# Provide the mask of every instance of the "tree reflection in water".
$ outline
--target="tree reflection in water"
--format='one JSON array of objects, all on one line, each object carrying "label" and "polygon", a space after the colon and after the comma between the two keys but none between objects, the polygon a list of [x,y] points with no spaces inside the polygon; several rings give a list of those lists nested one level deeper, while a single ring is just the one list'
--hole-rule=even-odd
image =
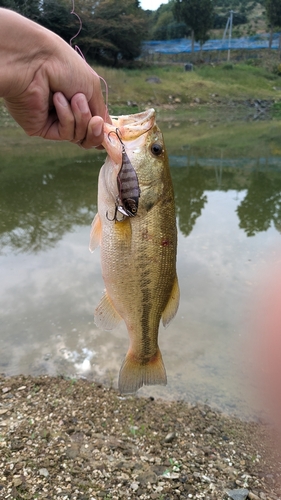
[{"label": "tree reflection in water", "polygon": [[97,178],[102,159],[93,154],[94,163],[84,162],[76,163],[72,160],[64,161],[63,165],[60,159],[51,165],[49,160],[38,168],[35,164],[33,169],[26,175],[23,168],[21,176],[18,169],[7,171],[0,184],[0,209],[1,213],[0,228],[0,250],[7,246],[15,251],[28,252],[37,252],[43,249],[54,247],[66,232],[70,232],[75,225],[90,225],[96,210],[97,190]]},{"label": "tree reflection in water", "polygon": [[[0,183],[0,250],[9,247],[17,252],[35,252],[55,246],[66,232],[71,232],[76,225],[90,225],[96,210],[98,172],[106,156],[94,152],[85,157],[77,155],[72,158],[58,156],[51,159],[45,154],[30,156],[23,155],[20,162],[17,154],[13,163],[8,157],[1,158]],[[175,193],[176,210],[180,230],[186,237],[190,234],[208,201],[208,192],[218,190],[227,192],[229,190],[246,191],[246,195],[237,208],[237,214],[240,220],[239,226],[250,237],[261,231],[266,231],[272,222],[279,231],[281,224],[281,159],[279,171],[276,165],[271,170],[269,162],[265,172],[257,164],[254,168],[233,166],[233,161],[229,160],[229,167],[225,158],[223,168],[219,160],[194,159],[192,164],[186,157],[186,166],[176,167],[171,161],[171,170]],[[220,169],[219,180],[216,168]]]},{"label": "tree reflection in water", "polygon": [[253,236],[259,232],[267,230],[273,222],[277,230],[280,231],[281,215],[281,170],[279,176],[257,171],[252,173],[250,176],[247,194],[244,199],[237,208],[237,212],[240,222],[239,226],[246,232],[247,236]]}]

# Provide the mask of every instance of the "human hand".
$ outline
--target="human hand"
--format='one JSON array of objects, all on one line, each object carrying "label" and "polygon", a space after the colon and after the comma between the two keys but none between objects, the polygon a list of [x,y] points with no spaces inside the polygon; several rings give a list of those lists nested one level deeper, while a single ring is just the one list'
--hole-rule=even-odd
[{"label": "human hand", "polygon": [[[0,94],[4,97],[8,110],[14,118],[29,135],[34,135],[53,140],[67,140],[77,143],[85,148],[95,147],[101,144],[103,137],[103,119],[109,120],[101,91],[100,80],[98,76],[88,65],[70,46],[54,33],[11,11],[0,9],[0,59],[5,63],[6,71],[0,77]],[[16,30],[18,37],[11,36]]]},{"label": "human hand", "polygon": [[103,119],[99,116],[92,117],[90,109],[86,98],[84,94],[78,93],[73,96],[70,103],[67,100],[63,94],[58,92],[53,95],[54,108],[53,112],[54,120],[48,129],[48,125],[43,132],[43,138],[54,140],[67,140],[87,149],[100,145],[103,139]]}]

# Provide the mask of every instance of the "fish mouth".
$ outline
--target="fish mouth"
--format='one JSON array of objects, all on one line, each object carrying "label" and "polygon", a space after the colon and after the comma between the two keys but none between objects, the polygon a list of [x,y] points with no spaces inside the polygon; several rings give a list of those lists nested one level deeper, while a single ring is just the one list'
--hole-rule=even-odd
[{"label": "fish mouth", "polygon": [[154,127],[156,114],[154,109],[152,108],[142,112],[129,115],[111,116],[112,122],[111,124],[107,123],[104,124],[104,140],[102,144],[110,157],[119,168],[122,163],[122,148],[126,142],[126,148],[133,149],[131,148],[141,147],[144,143],[146,134]]},{"label": "fish mouth", "polygon": [[119,129],[122,140],[130,140],[135,139],[148,132],[154,126],[155,122],[155,116],[156,114],[154,108],[149,109],[139,113],[128,115],[124,115],[117,117],[111,116],[112,121],[112,125]]}]

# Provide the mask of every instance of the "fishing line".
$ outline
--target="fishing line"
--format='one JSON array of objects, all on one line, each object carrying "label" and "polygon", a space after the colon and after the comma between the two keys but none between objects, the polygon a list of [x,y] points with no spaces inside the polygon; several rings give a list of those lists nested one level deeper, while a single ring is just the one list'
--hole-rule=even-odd
[{"label": "fishing line", "polygon": [[104,78],[100,76],[97,72],[93,70],[87,62],[85,57],[79,46],[75,44],[73,47],[73,40],[78,37],[82,29],[83,25],[82,21],[80,17],[75,11],[75,0],[72,0],[72,9],[70,13],[72,15],[76,16],[79,22],[79,28],[76,34],[70,39],[69,43],[72,48],[80,55],[87,65],[91,72],[95,75],[104,83],[105,87],[105,108],[106,108],[105,112],[104,121],[106,121],[108,113],[108,87],[107,83]]}]

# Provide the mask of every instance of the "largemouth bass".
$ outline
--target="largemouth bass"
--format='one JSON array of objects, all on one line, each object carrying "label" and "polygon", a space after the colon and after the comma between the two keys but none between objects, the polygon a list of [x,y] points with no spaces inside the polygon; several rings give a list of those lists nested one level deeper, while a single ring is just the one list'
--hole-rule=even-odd
[{"label": "largemouth bass", "polygon": [[[142,113],[117,117],[112,117],[112,124],[105,124],[105,139],[103,144],[108,155],[99,175],[98,190],[98,212],[93,221],[90,240],[90,251],[101,245],[101,267],[106,290],[95,312],[95,322],[98,327],[107,330],[113,329],[121,319],[125,321],[129,335],[130,342],[129,349],[120,370],[118,385],[121,393],[135,393],[142,385],[167,384],[165,368],[158,345],[158,331],[161,318],[165,327],[176,313],[179,302],[179,290],[176,272],[176,259],[177,239],[174,198],[167,153],[165,148],[162,134],[155,121],[155,111],[151,109]],[[125,204],[129,200],[134,209],[134,213]]]}]

